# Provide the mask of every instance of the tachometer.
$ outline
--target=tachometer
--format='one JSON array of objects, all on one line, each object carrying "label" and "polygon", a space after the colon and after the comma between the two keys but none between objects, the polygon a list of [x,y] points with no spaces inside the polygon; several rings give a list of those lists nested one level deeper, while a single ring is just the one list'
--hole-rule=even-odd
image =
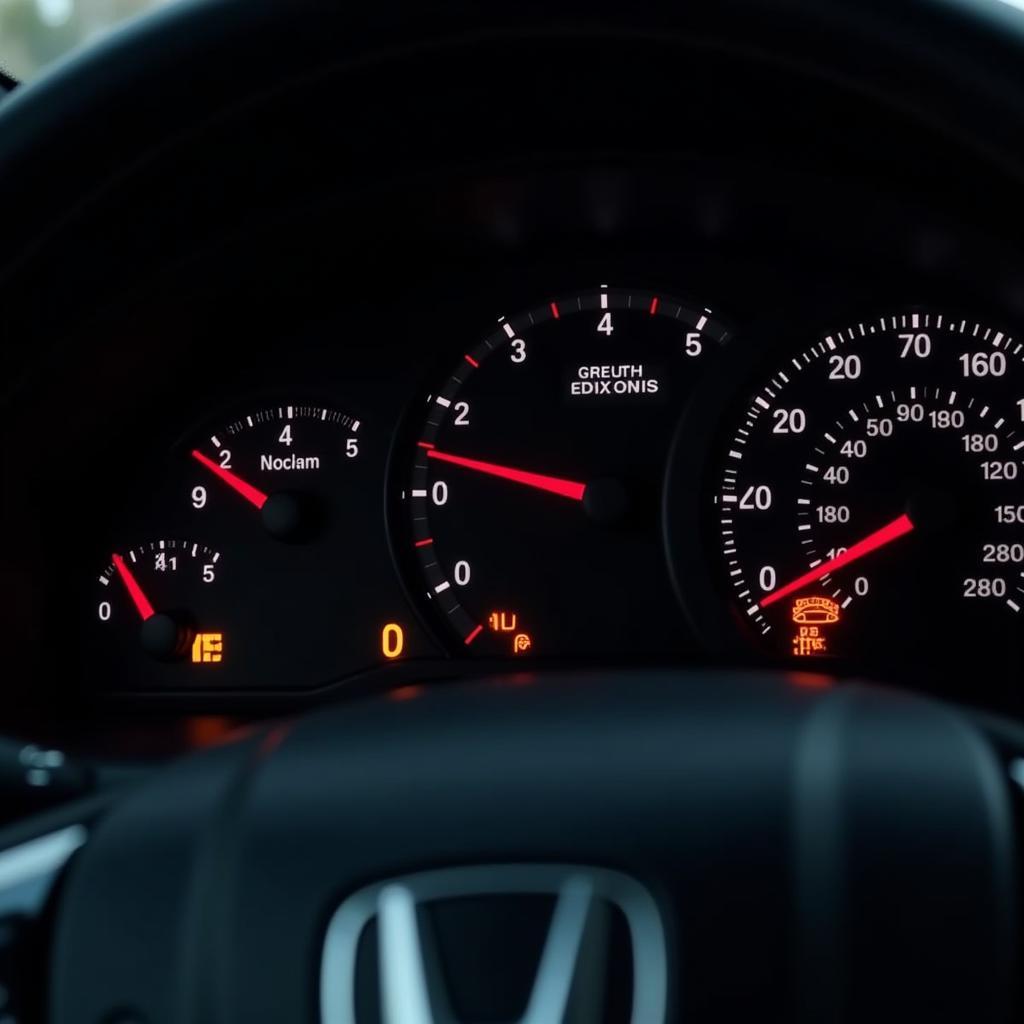
[{"label": "tachometer", "polygon": [[865,665],[906,665],[920,672],[975,672],[990,659],[1018,664],[1024,625],[1024,346],[1003,329],[939,312],[913,311],[857,323],[786,356],[756,390],[723,446],[713,497],[713,519],[723,580],[742,628],[780,654],[798,659],[837,656]]},{"label": "tachometer", "polygon": [[418,580],[416,586],[432,617],[457,650],[494,654],[593,654],[676,651],[680,631],[661,541],[660,500],[667,452],[677,415],[727,332],[711,311],[659,293],[601,288],[548,302],[499,322],[491,334],[462,352],[414,425],[413,448],[400,492],[409,528],[405,546]]}]

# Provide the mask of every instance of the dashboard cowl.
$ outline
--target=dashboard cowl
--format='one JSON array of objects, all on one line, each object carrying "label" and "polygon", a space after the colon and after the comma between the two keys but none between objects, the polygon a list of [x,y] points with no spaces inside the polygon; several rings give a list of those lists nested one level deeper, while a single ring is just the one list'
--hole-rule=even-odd
[{"label": "dashboard cowl", "polygon": [[[53,67],[9,98],[0,112],[0,220],[6,225],[0,267],[10,270],[67,223],[68,214],[95,197],[131,169],[207,119],[236,107],[247,96],[266,95],[334,67],[359,65],[442,44],[479,45],[488,40],[622,36],[751,54],[775,63],[807,67],[809,54],[816,73],[891,99],[1019,170],[1020,94],[1017,72],[1024,20],[999,0],[886,0],[882,2],[801,0],[782,6],[769,0],[705,0],[685,5],[656,0],[626,6],[606,0],[518,3],[513,6],[447,2],[424,8],[398,0],[363,8],[311,0],[185,0],[135,21]],[[64,171],[70,159],[76,168],[73,182]]]}]

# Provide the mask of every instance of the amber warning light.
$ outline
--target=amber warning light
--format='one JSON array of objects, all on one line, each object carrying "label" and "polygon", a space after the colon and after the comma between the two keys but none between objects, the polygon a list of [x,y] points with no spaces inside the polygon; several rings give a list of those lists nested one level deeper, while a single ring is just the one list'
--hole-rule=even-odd
[{"label": "amber warning light", "polygon": [[191,647],[191,663],[196,664],[211,664],[223,662],[224,644],[223,632],[203,632],[196,634]]},{"label": "amber warning light", "polygon": [[840,617],[840,606],[833,600],[822,597],[809,597],[798,599],[794,602],[792,613],[792,621],[797,624],[833,624],[838,622]]},{"label": "amber warning light", "polygon": [[488,619],[488,623],[492,631],[502,633],[516,632],[518,619],[515,612],[505,611],[496,611],[491,613]]},{"label": "amber warning light", "polygon": [[399,658],[404,651],[405,639],[403,626],[393,622],[389,622],[383,628],[381,634],[381,650],[385,659],[392,660]]},{"label": "amber warning light", "polygon": [[517,613],[510,611],[494,611],[488,617],[488,624],[492,632],[500,634],[513,634],[511,644],[511,651],[513,655],[521,655],[530,651],[533,645],[533,640],[529,633],[519,630],[519,622]]},{"label": "amber warning light", "polygon": [[840,605],[830,598],[817,596],[796,599],[793,604],[791,614],[792,622],[799,627],[792,640],[794,656],[802,657],[827,654],[828,649],[828,640],[824,627],[838,623],[840,619]]}]

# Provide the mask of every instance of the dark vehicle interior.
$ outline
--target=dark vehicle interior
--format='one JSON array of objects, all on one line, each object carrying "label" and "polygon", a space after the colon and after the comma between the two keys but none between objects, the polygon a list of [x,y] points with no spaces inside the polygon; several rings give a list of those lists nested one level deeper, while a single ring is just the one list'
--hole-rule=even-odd
[{"label": "dark vehicle interior", "polygon": [[711,1021],[1021,1021],[1021,849],[1024,773],[1024,6],[1002,0],[700,0],[343,5],[309,0],[186,0],[157,9],[25,83],[0,78],[0,639],[0,1023],[652,1024]]}]

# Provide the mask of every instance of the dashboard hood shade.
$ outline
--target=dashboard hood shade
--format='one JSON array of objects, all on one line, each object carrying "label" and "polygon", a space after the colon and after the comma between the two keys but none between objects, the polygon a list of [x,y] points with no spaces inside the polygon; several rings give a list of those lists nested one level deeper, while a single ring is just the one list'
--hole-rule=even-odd
[{"label": "dashboard hood shade", "polygon": [[[4,225],[0,266],[10,268],[104,182],[197,123],[236,102],[240,95],[267,93],[328,68],[440,44],[484,42],[488,38],[626,34],[656,40],[665,46],[716,46],[762,59],[807,66],[807,54],[814,54],[814,72],[890,98],[972,141],[1006,163],[1017,165],[1024,87],[1019,78],[1020,47],[1024,41],[1024,14],[996,0],[835,0],[829,3],[803,0],[781,7],[770,0],[710,0],[684,5],[658,0],[626,5],[599,0],[479,5],[452,1],[428,7],[389,1],[367,7],[300,0],[282,4],[258,0],[183,0],[132,22],[62,61],[0,103],[0,220]],[[17,186],[28,179],[33,187],[27,192]]]}]

